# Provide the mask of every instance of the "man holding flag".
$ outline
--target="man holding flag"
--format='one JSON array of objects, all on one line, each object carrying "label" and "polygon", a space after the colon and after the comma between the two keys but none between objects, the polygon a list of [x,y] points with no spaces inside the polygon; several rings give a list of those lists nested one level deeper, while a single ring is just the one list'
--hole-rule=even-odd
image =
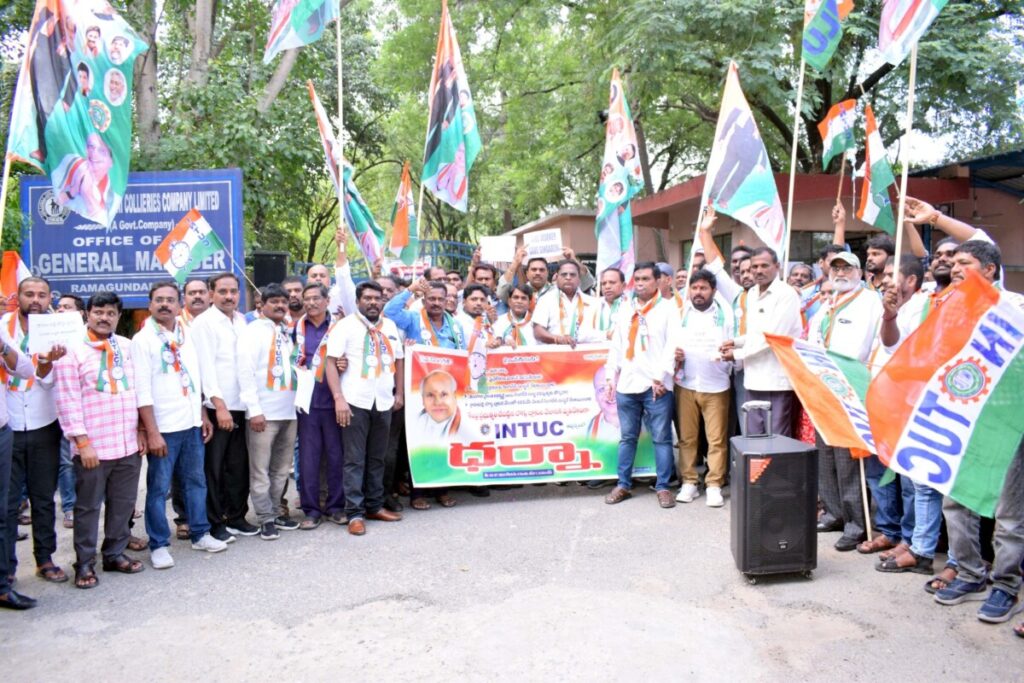
[{"label": "man holding flag", "polygon": [[[808,325],[808,341],[836,353],[863,363],[868,360],[876,338],[883,310],[880,298],[861,286],[860,258],[850,252],[843,252],[835,255],[830,264],[829,277],[833,287],[833,296],[811,318]],[[818,523],[818,531],[842,530],[843,534],[834,547],[841,552],[852,550],[866,538],[866,519],[860,496],[859,470],[849,449],[832,446],[825,442],[819,432],[816,437],[819,454],[819,494],[826,511]],[[892,548],[900,541],[899,524],[897,519],[895,525],[883,527],[877,550]]]}]

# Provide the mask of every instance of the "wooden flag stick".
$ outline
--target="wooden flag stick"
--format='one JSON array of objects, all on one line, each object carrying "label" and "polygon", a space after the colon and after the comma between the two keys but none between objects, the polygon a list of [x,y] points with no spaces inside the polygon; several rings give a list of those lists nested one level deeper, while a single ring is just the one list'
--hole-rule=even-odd
[{"label": "wooden flag stick", "polygon": [[791,162],[789,178],[788,197],[784,249],[781,258],[782,266],[779,271],[780,279],[785,279],[786,266],[789,256],[792,231],[792,220],[794,204],[795,174],[799,140],[799,134],[806,65],[801,56],[799,77],[792,137]]},{"label": "wooden flag stick", "polygon": [[0,242],[2,238],[6,209],[6,205],[11,164],[11,159],[9,154],[5,154],[2,179],[0,186]]},{"label": "wooden flag stick", "polygon": [[846,159],[846,153],[844,152],[841,157],[841,170],[837,192],[836,203],[840,203],[844,177],[845,177]]},{"label": "wooden flag stick", "polygon": [[342,231],[346,229],[344,210],[344,129],[343,106],[343,79],[342,56],[342,46],[340,22],[340,12],[336,24],[336,46],[338,105],[338,125],[339,123],[337,142],[341,159],[339,166],[339,186],[338,190],[339,212],[339,226]]},{"label": "wooden flag stick", "polygon": [[859,464],[862,501],[864,508],[866,533],[868,542],[873,539],[873,534],[867,490],[865,470],[864,458],[858,458]]},{"label": "wooden flag stick", "polygon": [[910,146],[910,137],[913,127],[913,118],[915,102],[915,94],[917,63],[917,43],[911,49],[907,110],[906,132],[903,141],[900,146],[901,174],[898,201],[898,210],[895,219],[896,228],[894,262],[898,269],[902,253],[904,212],[905,212],[909,164],[908,154]]}]

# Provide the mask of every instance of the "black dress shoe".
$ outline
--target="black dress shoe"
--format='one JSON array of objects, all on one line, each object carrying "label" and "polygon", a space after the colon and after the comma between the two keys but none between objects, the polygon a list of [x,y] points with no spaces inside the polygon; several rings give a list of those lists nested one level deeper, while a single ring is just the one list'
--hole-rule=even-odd
[{"label": "black dress shoe", "polygon": [[844,527],[843,523],[837,520],[829,523],[818,522],[816,528],[818,533],[824,533],[829,532],[842,531]]},{"label": "black dress shoe", "polygon": [[391,495],[386,497],[383,506],[386,510],[393,512],[402,512],[404,508],[397,495]]},{"label": "black dress shoe", "polygon": [[840,552],[846,552],[854,550],[862,541],[866,540],[866,533],[855,537],[843,536],[835,543],[834,548]]},{"label": "black dress shoe", "polygon": [[4,594],[0,594],[0,608],[16,610],[25,610],[30,609],[36,606],[35,600],[11,590]]}]

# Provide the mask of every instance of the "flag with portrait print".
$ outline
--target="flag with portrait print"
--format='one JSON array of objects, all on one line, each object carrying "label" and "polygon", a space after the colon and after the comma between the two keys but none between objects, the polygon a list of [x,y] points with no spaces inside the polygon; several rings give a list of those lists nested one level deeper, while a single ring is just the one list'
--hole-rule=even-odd
[{"label": "flag with portrait print", "polygon": [[635,260],[635,243],[630,201],[643,187],[642,170],[640,164],[638,143],[634,125],[618,69],[614,69],[612,74],[608,114],[606,125],[606,139],[599,184],[596,217],[597,257],[597,272],[601,273],[608,268],[617,268],[623,273],[627,282],[631,281]]},{"label": "flag with portrait print", "polygon": [[56,203],[108,228],[118,213],[126,187],[131,155],[133,64],[149,47],[105,0],[37,0],[12,106],[7,156],[35,166],[50,178]]}]

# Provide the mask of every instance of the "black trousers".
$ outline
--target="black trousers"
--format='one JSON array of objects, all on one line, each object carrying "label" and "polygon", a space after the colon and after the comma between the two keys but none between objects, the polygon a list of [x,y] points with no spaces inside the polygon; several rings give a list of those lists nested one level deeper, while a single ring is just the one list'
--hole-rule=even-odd
[{"label": "black trousers", "polygon": [[[244,520],[248,510],[249,482],[249,465],[246,441],[245,411],[230,411],[235,427],[231,432],[215,428],[212,439],[205,446],[205,470],[207,482],[207,516],[212,527],[218,528],[230,523]],[[208,409],[209,416],[216,427],[216,410]]]},{"label": "black trousers", "polygon": [[95,562],[98,542],[100,511],[104,506],[104,540],[100,550],[104,557],[114,557],[124,552],[129,541],[131,520],[135,509],[142,458],[135,453],[124,457],[112,460],[100,460],[97,467],[90,469],[83,468],[80,457],[75,456],[73,460],[76,478],[76,497],[74,525],[74,543],[77,560],[76,567],[90,565]]},{"label": "black trousers", "polygon": [[[21,491],[27,487],[31,510],[31,519],[34,555],[37,566],[50,562],[56,549],[55,514],[55,496],[60,465],[60,442],[63,434],[56,420],[50,424],[34,430],[13,432],[13,441],[9,490],[6,513],[8,528],[16,528]],[[16,545],[17,534],[12,534],[8,541],[9,573],[14,574],[17,568]]]},{"label": "black trousers", "polygon": [[341,429],[344,452],[344,474],[345,510],[349,520],[378,512],[384,504],[384,477],[392,411],[380,411],[375,408],[368,410],[351,405],[352,419],[349,426]]},{"label": "black trousers", "polygon": [[[13,573],[10,569],[8,536],[17,538],[17,525],[8,526],[7,515],[0,515],[0,596],[8,593],[11,588],[8,576]],[[7,500],[9,495],[11,460],[13,437],[10,429],[5,424],[0,430],[0,500]]]}]

